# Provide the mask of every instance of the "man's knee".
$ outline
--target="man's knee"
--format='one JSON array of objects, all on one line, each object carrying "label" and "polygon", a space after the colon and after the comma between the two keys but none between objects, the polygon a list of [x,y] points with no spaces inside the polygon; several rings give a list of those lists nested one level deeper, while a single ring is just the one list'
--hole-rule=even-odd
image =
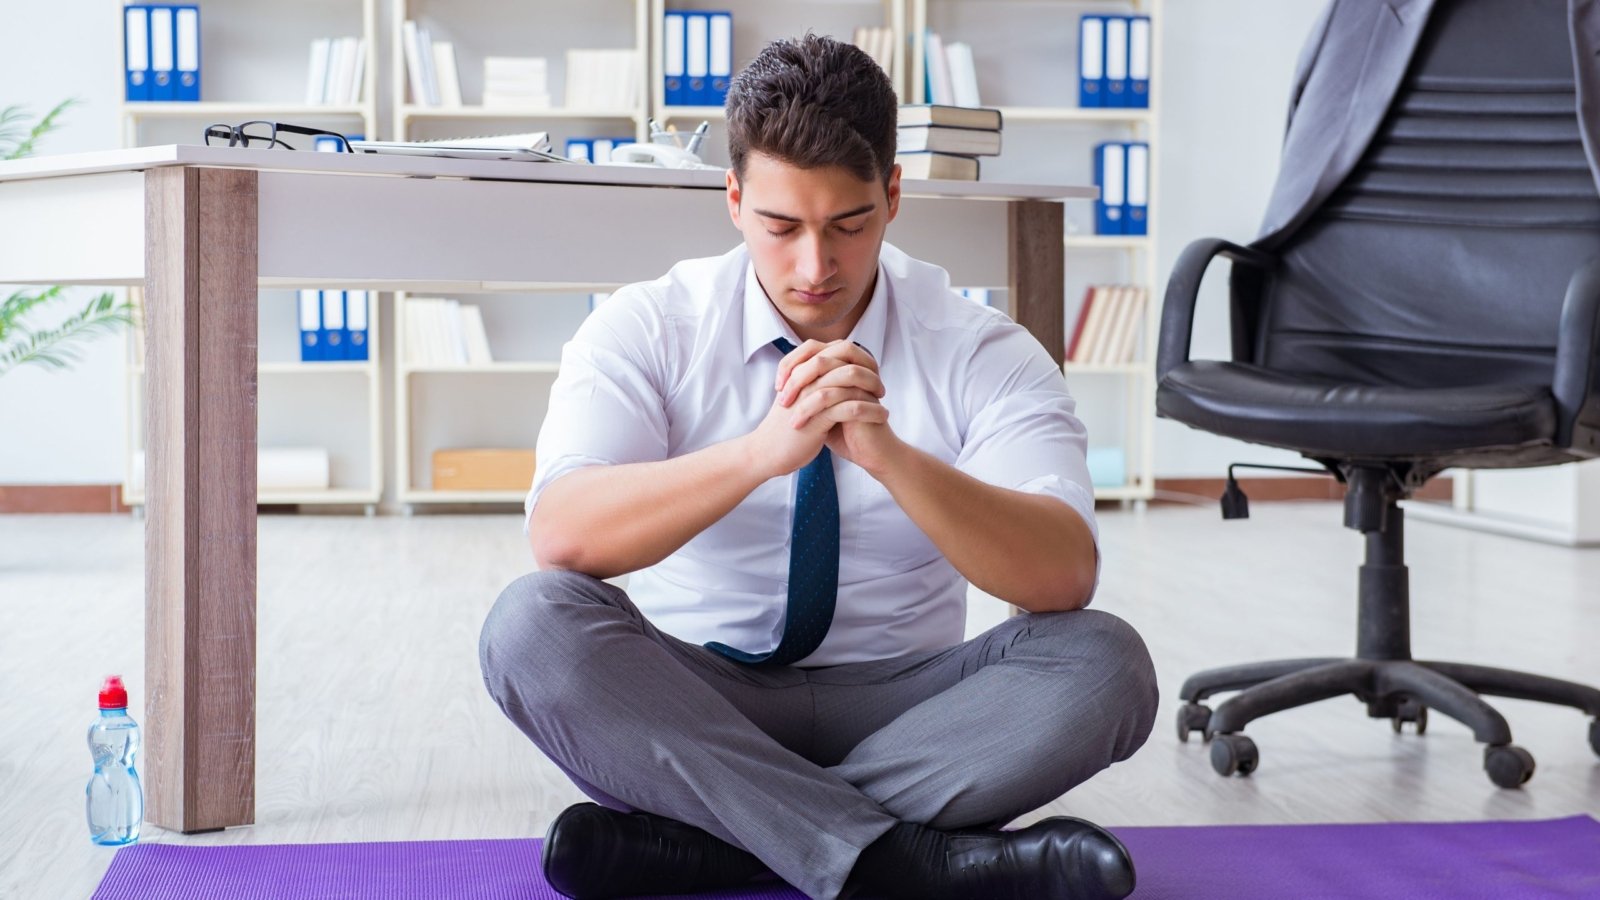
[{"label": "man's knee", "polygon": [[549,658],[546,644],[552,640],[571,641],[574,629],[570,620],[575,611],[590,603],[603,603],[606,591],[615,589],[590,576],[568,571],[552,570],[532,572],[517,578],[503,590],[488,614],[481,630],[479,644],[480,664],[485,681],[493,694],[497,682],[503,681],[509,667],[521,669]]},{"label": "man's knee", "polygon": [[1158,703],[1158,689],[1154,666],[1145,643],[1135,629],[1120,617],[1101,611],[1091,609],[1041,615],[1030,628],[1031,633],[1055,635],[1061,641],[1060,652],[1073,661],[1079,678],[1078,687],[1096,692],[1096,707],[1123,712],[1119,742],[1126,750],[1118,757],[1125,758],[1142,745],[1153,727]]}]

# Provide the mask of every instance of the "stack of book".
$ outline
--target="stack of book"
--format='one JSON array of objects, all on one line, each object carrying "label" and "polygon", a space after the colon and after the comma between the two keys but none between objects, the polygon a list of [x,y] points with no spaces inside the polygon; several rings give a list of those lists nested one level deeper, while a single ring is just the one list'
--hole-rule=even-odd
[{"label": "stack of book", "polygon": [[549,108],[552,104],[548,75],[548,60],[543,57],[486,57],[484,61],[484,82],[483,107],[515,107],[540,109]]},{"label": "stack of book", "polygon": [[1066,358],[1069,363],[1088,365],[1126,365],[1135,361],[1149,292],[1143,286],[1123,285],[1091,285],[1087,290],[1066,350]]},{"label": "stack of book", "polygon": [[305,99],[306,105],[353,105],[362,102],[364,77],[368,51],[365,39],[356,37],[318,38],[311,41],[308,78]]},{"label": "stack of book", "polygon": [[964,180],[975,181],[979,179],[979,157],[999,155],[1001,148],[1002,117],[999,109],[954,107],[934,104],[902,105],[899,109],[896,162],[901,166],[903,178]]},{"label": "stack of book", "polygon": [[414,367],[445,366],[486,366],[493,361],[480,308],[451,299],[439,298],[409,298],[406,303],[403,323],[407,364]]}]

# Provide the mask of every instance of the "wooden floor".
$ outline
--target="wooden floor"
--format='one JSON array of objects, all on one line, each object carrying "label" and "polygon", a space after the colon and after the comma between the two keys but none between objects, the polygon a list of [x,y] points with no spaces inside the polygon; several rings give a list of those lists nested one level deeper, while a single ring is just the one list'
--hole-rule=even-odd
[{"label": "wooden floor", "polygon": [[[518,518],[510,516],[337,517],[269,515],[260,520],[257,823],[219,833],[189,836],[148,828],[145,841],[203,844],[321,842],[539,836],[557,811],[584,798],[502,717],[482,687],[475,654],[479,625],[501,586],[530,567]],[[1263,758],[1254,777],[1224,780],[1211,772],[1203,745],[1175,741],[1176,688],[1193,669],[1260,658],[1344,654],[1353,650],[1359,535],[1341,528],[1337,504],[1260,504],[1249,522],[1222,522],[1212,507],[1101,513],[1105,576],[1096,605],[1131,620],[1150,644],[1162,681],[1163,709],[1156,731],[1140,753],[1024,820],[1065,812],[1113,825],[1529,818],[1600,813],[1600,762],[1585,743],[1588,720],[1572,710],[1502,700],[1518,741],[1538,758],[1538,772],[1525,790],[1496,790],[1482,773],[1480,750],[1464,727],[1435,715],[1427,737],[1397,736],[1348,698],[1270,717],[1249,727]],[[0,898],[87,898],[115,852],[88,843],[82,794],[91,766],[85,740],[100,677],[117,671],[131,679],[134,718],[143,720],[142,522],[126,516],[0,516]],[[1600,683],[1600,550],[1576,551],[1412,521],[1408,536],[1417,656],[1478,661]],[[997,621],[1004,607],[982,597],[971,606],[974,630]]]}]

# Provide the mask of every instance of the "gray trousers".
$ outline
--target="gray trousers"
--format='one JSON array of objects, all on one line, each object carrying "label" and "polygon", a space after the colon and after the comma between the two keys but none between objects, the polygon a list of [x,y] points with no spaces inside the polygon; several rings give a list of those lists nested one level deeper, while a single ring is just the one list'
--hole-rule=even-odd
[{"label": "gray trousers", "polygon": [[755,854],[787,882],[814,898],[837,898],[861,850],[901,820],[947,829],[1002,824],[1050,801],[1141,747],[1151,730],[1157,701],[1156,676],[1143,642],[1129,624],[1095,610],[1014,616],[975,639],[949,648],[878,661],[814,668],[748,666],[662,633],[647,620],[623,590],[583,574],[550,570],[519,577],[499,596],[481,632],[480,659],[486,687],[505,714],[592,799],[613,809],[647,811],[689,823]]}]

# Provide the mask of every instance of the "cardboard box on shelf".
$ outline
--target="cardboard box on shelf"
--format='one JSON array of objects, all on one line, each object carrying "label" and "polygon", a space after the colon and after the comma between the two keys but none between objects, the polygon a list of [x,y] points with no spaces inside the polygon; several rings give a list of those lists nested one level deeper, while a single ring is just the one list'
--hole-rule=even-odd
[{"label": "cardboard box on shelf", "polygon": [[510,448],[458,448],[436,450],[433,455],[433,489],[443,491],[526,490],[531,486],[535,468],[535,454],[533,450]]}]

